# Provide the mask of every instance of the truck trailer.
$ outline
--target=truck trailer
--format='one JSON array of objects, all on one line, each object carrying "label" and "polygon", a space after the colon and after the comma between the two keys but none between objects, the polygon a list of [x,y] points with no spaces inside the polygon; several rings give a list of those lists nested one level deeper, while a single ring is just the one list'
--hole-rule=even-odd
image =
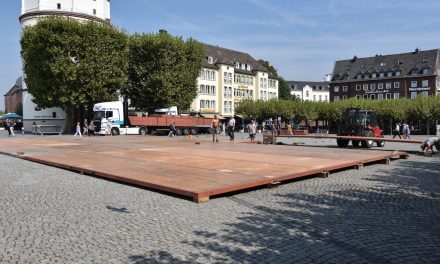
[{"label": "truck trailer", "polygon": [[127,102],[117,101],[112,102],[104,102],[95,104],[93,109],[94,115],[93,120],[95,127],[95,134],[104,135],[109,131],[113,135],[139,135],[168,133],[169,131],[170,124],[175,124],[177,135],[186,135],[190,134],[195,135],[199,133],[211,133],[211,128],[212,118],[201,117],[181,115],[176,115],[177,111],[173,108],[168,111],[160,109],[161,114],[154,114],[147,116],[133,116],[129,115]]}]

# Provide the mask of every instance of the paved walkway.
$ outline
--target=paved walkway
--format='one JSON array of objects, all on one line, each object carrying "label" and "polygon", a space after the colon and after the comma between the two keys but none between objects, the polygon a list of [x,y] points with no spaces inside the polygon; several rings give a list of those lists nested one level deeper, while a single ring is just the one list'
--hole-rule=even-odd
[{"label": "paved walkway", "polygon": [[[217,198],[214,202],[202,204],[139,188],[108,181],[0,155],[0,263],[238,263],[437,263],[440,258],[440,155],[429,157],[410,155],[409,159],[396,161],[388,165],[377,164],[357,170],[349,170],[331,174],[329,178],[315,178],[288,183],[272,189],[263,189]],[[418,151],[419,145],[387,144],[385,148]],[[333,141],[307,139],[299,141],[312,145],[335,146]],[[65,136],[65,141],[72,141],[71,137]],[[291,146],[279,146],[287,149]]]}]

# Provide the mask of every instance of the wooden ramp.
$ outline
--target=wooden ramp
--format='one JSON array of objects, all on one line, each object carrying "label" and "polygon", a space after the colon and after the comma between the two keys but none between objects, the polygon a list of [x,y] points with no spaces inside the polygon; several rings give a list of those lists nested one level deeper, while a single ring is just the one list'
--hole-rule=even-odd
[{"label": "wooden ramp", "polygon": [[211,142],[209,137],[201,136],[189,140],[185,137],[129,136],[103,137],[95,137],[76,139],[70,136],[53,136],[55,137],[13,138],[0,139],[1,153],[48,165],[159,190],[193,198],[197,202],[206,202],[212,196],[259,186],[275,184],[282,181],[313,175],[327,176],[333,170],[349,168],[360,168],[364,163],[381,162],[387,163],[392,159],[407,157],[405,152],[357,149],[315,148],[300,146],[286,146],[251,144],[243,144],[236,142],[222,141],[218,143]]}]

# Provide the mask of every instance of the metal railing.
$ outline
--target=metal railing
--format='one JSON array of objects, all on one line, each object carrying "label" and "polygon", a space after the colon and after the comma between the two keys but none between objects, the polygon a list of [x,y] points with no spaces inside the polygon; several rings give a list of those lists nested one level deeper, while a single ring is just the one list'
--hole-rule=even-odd
[{"label": "metal railing", "polygon": [[42,135],[47,134],[62,134],[62,127],[58,125],[33,125],[32,128],[32,133],[34,134],[38,134]]}]

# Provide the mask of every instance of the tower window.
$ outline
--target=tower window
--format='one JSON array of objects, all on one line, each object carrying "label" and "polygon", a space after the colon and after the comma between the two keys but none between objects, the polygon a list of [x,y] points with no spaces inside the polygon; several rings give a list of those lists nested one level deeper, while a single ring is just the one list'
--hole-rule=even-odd
[{"label": "tower window", "polygon": [[61,3],[57,3],[57,9],[60,10],[61,8]]},{"label": "tower window", "polygon": [[96,15],[96,9],[93,9],[93,14]]}]

